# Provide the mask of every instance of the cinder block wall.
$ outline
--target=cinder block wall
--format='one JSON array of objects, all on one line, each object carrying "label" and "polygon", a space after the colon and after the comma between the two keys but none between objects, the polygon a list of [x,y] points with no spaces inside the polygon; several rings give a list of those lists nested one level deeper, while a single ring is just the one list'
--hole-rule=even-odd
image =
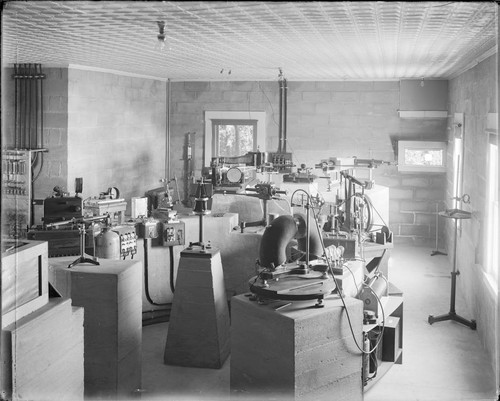
[{"label": "cinder block wall", "polygon": [[[462,204],[462,209],[472,212],[472,218],[461,222],[462,226],[457,238],[457,267],[460,272],[458,279],[458,291],[465,297],[469,310],[456,312],[476,318],[480,339],[491,357],[491,362],[495,367],[496,344],[495,333],[499,330],[496,310],[498,299],[491,285],[487,282],[484,274],[486,257],[485,252],[486,229],[487,219],[484,212],[485,206],[487,182],[487,154],[488,136],[485,131],[488,113],[498,113],[498,103],[497,62],[495,54],[449,82],[449,109],[451,116],[449,123],[449,142],[453,143],[454,132],[453,125],[453,113],[464,113],[464,139],[465,143],[463,192],[470,195],[470,204]],[[448,221],[446,226],[448,249],[453,250],[454,228],[453,221]],[[449,162],[447,190],[447,198],[453,197],[453,171]],[[448,160],[451,161],[454,146],[449,146]],[[448,257],[452,263],[451,251]]]},{"label": "cinder block wall", "polygon": [[[68,116],[67,112],[68,94],[68,72],[66,68],[43,68],[43,73],[47,76],[43,81],[43,147],[49,149],[49,153],[38,153],[34,171],[36,178],[34,185],[34,199],[43,199],[52,194],[52,189],[56,186],[66,188],[67,184],[68,158]],[[15,144],[15,84],[12,78],[13,68],[5,68],[2,72],[2,148],[13,148]],[[35,223],[40,223],[43,215],[43,207],[35,206]]]},{"label": "cinder block wall", "polygon": [[[165,176],[166,122],[166,83],[158,80],[70,68],[43,68],[46,78],[43,83],[43,115],[44,119],[43,144],[49,151],[43,155],[44,163],[39,177],[35,183],[35,198],[42,199],[52,195],[54,186],[60,186],[74,195],[76,177],[83,177],[83,197],[97,196],[112,186],[117,187],[130,206],[130,198],[134,196],[144,196],[144,191],[164,185],[158,181]],[[14,82],[10,79],[13,69],[4,69],[2,80],[2,147],[14,147]],[[40,223],[44,208],[35,209],[35,223]]]},{"label": "cinder block wall", "polygon": [[[400,119],[398,115],[399,103],[399,81],[367,82],[289,82],[287,101],[287,151],[293,152],[295,165],[303,163],[310,167],[328,157],[350,157],[382,159],[388,161],[396,160],[395,149],[398,139],[415,140],[446,140],[446,119]],[[204,111],[267,111],[267,151],[278,151],[279,90],[278,82],[244,82],[224,81],[220,82],[177,82],[172,84],[171,126],[172,138],[172,174],[184,179],[186,175],[185,151],[186,133],[195,131],[193,147],[194,168],[199,176],[202,167],[204,139]],[[446,180],[445,174],[400,174],[395,166],[384,166],[375,169],[374,176],[376,183],[390,187],[390,200],[391,204],[390,227],[400,240],[419,241],[435,241],[435,202],[444,200]]]},{"label": "cinder block wall", "polygon": [[90,71],[70,68],[68,74],[68,170],[67,183],[68,189],[73,190],[76,177],[83,177],[83,197],[95,196],[113,186],[120,190],[120,197],[125,198],[130,209],[130,198],[134,196],[143,196],[145,191],[163,185],[158,181],[165,176],[166,122],[166,83],[161,81],[102,72]]}]

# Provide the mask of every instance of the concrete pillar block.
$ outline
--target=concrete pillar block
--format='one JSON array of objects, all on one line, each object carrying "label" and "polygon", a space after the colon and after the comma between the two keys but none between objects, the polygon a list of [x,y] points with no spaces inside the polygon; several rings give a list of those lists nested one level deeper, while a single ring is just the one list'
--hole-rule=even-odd
[{"label": "concrete pillar block", "polygon": [[[231,359],[230,385],[232,395],[242,395],[246,397],[262,397],[266,399],[275,396],[279,399],[296,400],[317,399],[328,393],[337,395],[341,393],[344,400],[363,400],[363,388],[361,374],[362,356],[353,339],[344,307],[340,299],[335,297],[324,299],[324,308],[313,308],[315,301],[297,301],[279,310],[274,309],[286,302],[279,302],[262,305],[249,299],[248,295],[240,295],[232,298]],[[363,303],[355,298],[344,298],[358,344],[362,344]]]},{"label": "concrete pillar block", "polygon": [[229,326],[229,315],[220,252],[214,248],[201,252],[199,248],[195,247],[181,252],[174,296],[164,355],[164,363],[173,365],[208,368],[221,368],[230,353]]}]

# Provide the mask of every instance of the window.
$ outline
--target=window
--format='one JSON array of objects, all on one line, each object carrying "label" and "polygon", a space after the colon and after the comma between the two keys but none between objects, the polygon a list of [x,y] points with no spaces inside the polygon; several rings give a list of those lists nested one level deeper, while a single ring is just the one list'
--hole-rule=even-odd
[{"label": "window", "polygon": [[[230,152],[236,152],[235,157],[247,153],[250,145],[244,142],[249,138],[248,130],[239,131],[234,127],[234,129],[227,126],[240,126],[253,125],[253,139],[252,150],[258,150],[264,153],[266,146],[266,112],[260,111],[205,111],[205,129],[204,152],[204,167],[210,166],[211,159],[216,156],[219,147],[219,137],[223,138],[223,153],[227,150],[225,145],[234,140],[235,145]],[[241,145],[242,139],[245,144]],[[224,138],[227,138],[225,143]],[[223,128],[219,127],[226,126]]]},{"label": "window", "polygon": [[486,251],[486,269],[487,277],[495,289],[497,288],[498,276],[498,262],[499,226],[499,211],[498,188],[498,152],[497,135],[491,133],[490,138],[488,152],[488,180],[486,213],[487,228]]},{"label": "window", "polygon": [[243,155],[257,150],[257,120],[212,120],[212,153],[213,157],[227,156],[230,157]]},{"label": "window", "polygon": [[398,141],[398,170],[405,172],[446,172],[446,148],[447,144],[444,142],[422,141]]}]

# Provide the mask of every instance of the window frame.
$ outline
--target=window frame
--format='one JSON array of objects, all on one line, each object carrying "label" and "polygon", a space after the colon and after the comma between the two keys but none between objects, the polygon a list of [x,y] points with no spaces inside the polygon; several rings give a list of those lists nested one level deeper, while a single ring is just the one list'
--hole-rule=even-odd
[{"label": "window frame", "polygon": [[[253,126],[253,147],[252,151],[256,151],[258,147],[257,146],[257,139],[258,133],[257,120],[254,119],[250,120],[238,120],[228,119],[230,120],[223,119],[225,120],[212,119],[212,154],[216,156],[213,157],[221,157],[220,153],[219,140],[218,132],[217,127],[223,125],[232,125],[236,127],[241,126]],[[236,128],[236,135],[238,138],[238,131]],[[233,155],[236,156],[241,156],[239,155]]]},{"label": "window frame", "polygon": [[204,153],[203,158],[204,166],[206,167],[210,166],[211,160],[215,156],[213,152],[213,144],[214,140],[213,135],[213,128],[212,120],[257,120],[257,136],[256,149],[262,152],[266,151],[266,111],[248,111],[205,111]]}]

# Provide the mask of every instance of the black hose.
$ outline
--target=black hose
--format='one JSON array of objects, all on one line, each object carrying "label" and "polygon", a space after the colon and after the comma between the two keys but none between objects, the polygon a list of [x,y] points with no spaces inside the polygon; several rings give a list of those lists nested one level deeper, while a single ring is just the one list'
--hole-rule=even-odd
[{"label": "black hose", "polygon": [[165,306],[171,304],[169,303],[157,303],[153,301],[150,295],[149,290],[149,283],[148,262],[148,253],[149,245],[148,238],[144,238],[144,243],[143,241],[144,247],[144,280],[145,294],[148,301],[151,305],[158,306]]},{"label": "black hose", "polygon": [[170,260],[170,288],[173,294],[175,293],[174,276],[174,257],[173,246],[169,246]]}]

